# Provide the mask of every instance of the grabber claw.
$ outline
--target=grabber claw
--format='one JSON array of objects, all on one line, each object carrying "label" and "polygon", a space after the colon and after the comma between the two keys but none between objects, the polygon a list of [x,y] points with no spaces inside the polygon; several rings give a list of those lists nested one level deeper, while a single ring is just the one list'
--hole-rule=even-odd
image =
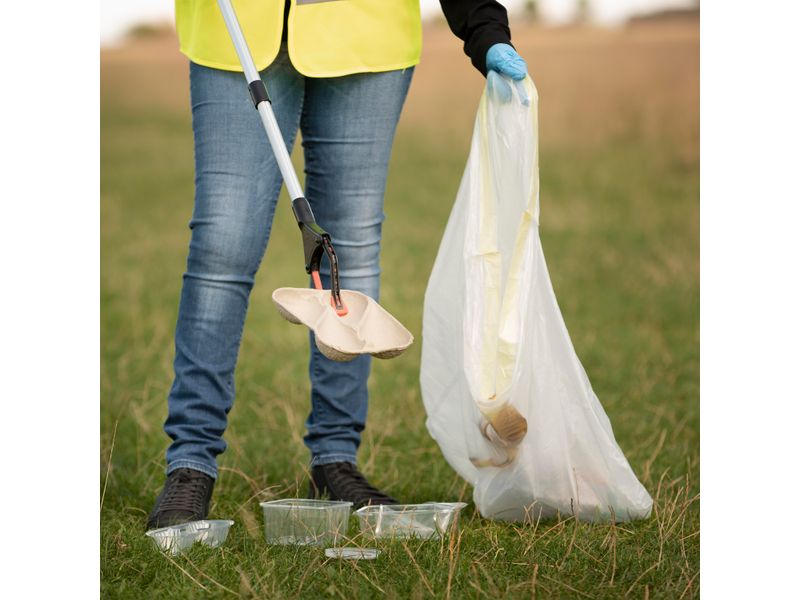
[{"label": "grabber claw", "polygon": [[320,264],[323,254],[327,255],[331,270],[331,305],[338,316],[342,317],[348,314],[348,310],[341,297],[339,281],[338,262],[329,234],[316,223],[308,201],[303,196],[293,200],[292,205],[294,214],[300,228],[303,242],[306,272],[310,274],[316,289],[323,289],[319,273]]}]

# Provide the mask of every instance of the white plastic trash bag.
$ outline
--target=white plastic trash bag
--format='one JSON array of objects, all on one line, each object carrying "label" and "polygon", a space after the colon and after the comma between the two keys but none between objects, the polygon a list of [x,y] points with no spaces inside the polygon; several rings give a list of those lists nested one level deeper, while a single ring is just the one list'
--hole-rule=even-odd
[{"label": "white plastic trash bag", "polygon": [[573,515],[582,520],[627,520],[649,516],[653,499],[637,479],[616,442],[609,421],[574,350],[551,285],[538,232],[539,206],[537,92],[530,78],[513,86],[492,72],[480,103],[468,161],[426,291],[423,324],[421,386],[429,430],[451,466],[474,487],[474,504],[484,517],[513,521]]}]

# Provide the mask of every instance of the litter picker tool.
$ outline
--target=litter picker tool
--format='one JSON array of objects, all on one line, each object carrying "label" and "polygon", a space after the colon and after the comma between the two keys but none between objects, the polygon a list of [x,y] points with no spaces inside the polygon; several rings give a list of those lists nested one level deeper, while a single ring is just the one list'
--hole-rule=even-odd
[{"label": "litter picker tool", "polygon": [[[408,330],[372,299],[359,292],[340,289],[338,259],[329,233],[316,223],[311,207],[304,194],[279,128],[266,87],[256,68],[236,14],[230,0],[218,0],[218,4],[244,73],[252,101],[260,116],[272,150],[291,199],[293,213],[301,231],[306,271],[312,278],[314,289],[300,288],[278,288],[272,295],[281,315],[292,323],[304,324],[314,331],[317,345],[322,353],[333,360],[343,361],[350,360],[361,354],[371,354],[380,358],[389,358],[399,355],[413,342],[413,337]],[[330,292],[323,289],[319,271],[323,255],[327,256],[330,266]]]}]

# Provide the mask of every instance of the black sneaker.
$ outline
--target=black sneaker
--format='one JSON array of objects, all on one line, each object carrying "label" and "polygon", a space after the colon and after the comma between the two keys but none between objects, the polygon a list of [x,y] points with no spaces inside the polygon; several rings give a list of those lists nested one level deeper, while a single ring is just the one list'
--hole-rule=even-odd
[{"label": "black sneaker", "polygon": [[207,516],[215,479],[197,470],[186,468],[179,468],[169,474],[163,488],[147,521],[147,530],[205,519]]},{"label": "black sneaker", "polygon": [[312,478],[309,488],[309,499],[326,497],[332,500],[340,500],[353,502],[354,510],[366,505],[391,504],[398,504],[396,500],[372,486],[351,462],[338,462],[312,467]]}]

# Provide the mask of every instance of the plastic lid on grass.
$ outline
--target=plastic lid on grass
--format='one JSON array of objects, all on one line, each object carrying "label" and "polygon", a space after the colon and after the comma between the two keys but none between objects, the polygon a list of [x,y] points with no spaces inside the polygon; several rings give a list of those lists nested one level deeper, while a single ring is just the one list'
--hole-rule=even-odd
[{"label": "plastic lid on grass", "polygon": [[334,547],[325,549],[325,556],[329,558],[336,558],[348,560],[374,560],[379,556],[380,550],[372,548],[342,547]]},{"label": "plastic lid on grass", "polygon": [[234,521],[230,520],[198,520],[151,530],[146,532],[146,536],[150,537],[159,549],[174,555],[180,554],[196,543],[200,543],[206,546],[213,548],[221,546],[227,538],[229,530]]}]

